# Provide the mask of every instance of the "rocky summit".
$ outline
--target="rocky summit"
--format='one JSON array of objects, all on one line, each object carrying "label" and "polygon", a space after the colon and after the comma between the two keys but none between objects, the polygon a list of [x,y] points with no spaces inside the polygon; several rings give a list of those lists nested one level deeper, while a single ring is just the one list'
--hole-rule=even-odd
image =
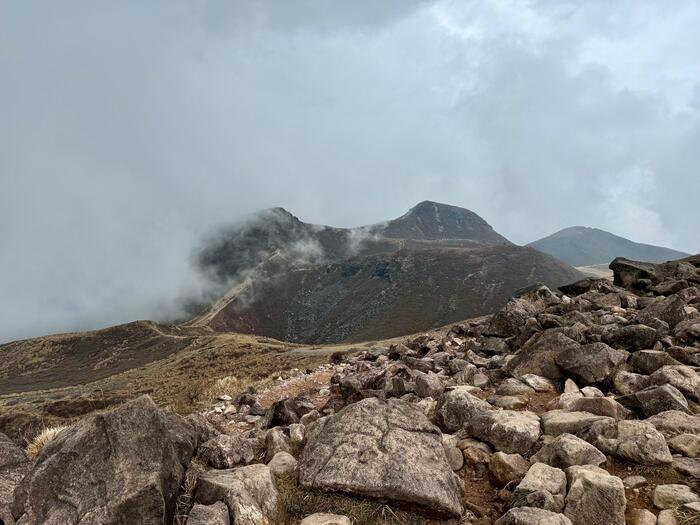
[{"label": "rocky summit", "polygon": [[329,363],[284,377],[264,388],[247,390],[235,397],[220,392],[214,405],[185,417],[158,407],[148,396],[141,396],[110,411],[93,414],[55,432],[26,450],[0,435],[0,518],[4,524],[211,524],[232,525],[390,523],[394,524],[563,525],[686,524],[700,521],[700,419],[698,403],[700,399],[700,256],[656,266],[617,258],[612,264],[615,281],[589,278],[557,290],[539,284],[521,292],[496,313],[441,330],[336,355]]}]

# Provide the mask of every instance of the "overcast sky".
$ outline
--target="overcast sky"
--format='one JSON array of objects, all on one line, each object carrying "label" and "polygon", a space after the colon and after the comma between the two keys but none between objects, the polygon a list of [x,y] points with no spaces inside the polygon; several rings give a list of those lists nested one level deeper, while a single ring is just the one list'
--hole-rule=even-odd
[{"label": "overcast sky", "polygon": [[399,216],[420,200],[435,200],[473,209],[514,242],[525,243],[571,225],[596,226],[635,240],[700,252],[700,30],[700,3],[693,1],[459,1],[381,0],[177,1],[0,1],[0,341],[166,315],[179,296],[198,285],[189,257],[202,233],[262,207],[284,206],[305,221],[351,227]]}]

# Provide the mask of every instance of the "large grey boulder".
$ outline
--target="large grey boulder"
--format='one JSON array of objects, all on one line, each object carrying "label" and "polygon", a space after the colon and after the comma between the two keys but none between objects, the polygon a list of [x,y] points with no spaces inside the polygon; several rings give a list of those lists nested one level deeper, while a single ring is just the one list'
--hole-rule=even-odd
[{"label": "large grey boulder", "polygon": [[551,379],[560,379],[564,377],[564,373],[556,362],[558,356],[567,351],[575,352],[580,348],[580,344],[558,331],[550,330],[537,333],[530,338],[506,365],[505,371],[518,378],[526,374],[536,374]]},{"label": "large grey boulder", "polygon": [[110,412],[89,417],[63,431],[42,449],[30,471],[17,488],[13,506],[14,513],[19,525],[42,524],[132,523],[161,525],[172,520],[179,488],[188,464],[197,445],[197,435],[192,426],[181,417],[158,409],[149,396],[142,396]]},{"label": "large grey boulder", "polygon": [[628,363],[635,372],[645,375],[651,374],[660,368],[664,366],[680,365],[681,364],[668,353],[661,350],[642,350],[632,354],[632,355]]},{"label": "large grey boulder", "polygon": [[476,397],[469,392],[469,387],[457,387],[444,393],[438,404],[437,411],[438,419],[442,427],[449,432],[455,432],[461,429],[467,422],[471,420],[479,413],[492,410],[491,405],[485,401]]},{"label": "large grey boulder", "polygon": [[631,411],[614,399],[607,397],[572,397],[571,399],[560,399],[560,407],[566,410],[578,412],[585,412],[600,416],[612,417],[615,419],[628,419],[632,415]]},{"label": "large grey boulder", "polygon": [[606,456],[595,447],[587,442],[571,434],[561,434],[551,442],[543,446],[530,460],[534,462],[540,462],[561,469],[565,469],[574,465],[594,465],[598,466],[606,461]]},{"label": "large grey boulder", "polygon": [[595,423],[600,422],[612,422],[616,421],[612,417],[601,416],[585,412],[571,412],[564,410],[552,410],[541,415],[541,419],[542,423],[543,433],[547,435],[557,436],[565,433],[577,435],[584,433]]},{"label": "large grey boulder", "polygon": [[617,366],[626,361],[629,355],[626,351],[615,349],[602,342],[598,342],[581,346],[580,348],[570,348],[560,353],[556,358],[556,363],[579,384],[589,385],[598,383],[608,378],[613,372]]},{"label": "large grey boulder", "polygon": [[16,487],[29,470],[30,466],[30,462],[27,456],[23,450],[12,442],[8,437],[0,433],[0,522],[4,521],[9,524],[13,519],[11,515],[10,508],[14,498],[14,493]]},{"label": "large grey boulder", "polygon": [[194,492],[194,498],[196,502],[207,505],[221,501],[225,503],[228,508],[231,525],[274,525],[285,522],[285,511],[280,497],[277,491],[271,472],[267,466],[259,464],[253,464],[247,466],[224,470],[212,470],[199,475]]},{"label": "large grey boulder", "polygon": [[641,325],[636,325],[618,326],[616,325],[605,331],[602,338],[605,343],[613,347],[631,351],[646,349],[652,348],[657,340],[658,336],[657,331],[649,326]]},{"label": "large grey boulder", "polygon": [[663,465],[672,463],[672,457],[663,435],[650,424],[643,421],[627,420],[628,421],[602,422],[595,423],[588,431],[584,438],[603,452],[626,460],[645,465]]},{"label": "large grey boulder", "polygon": [[313,423],[307,430],[307,443],[299,463],[299,482],[301,486],[326,490],[345,492],[399,502],[408,502],[425,508],[434,513],[450,516],[458,516],[462,514],[461,487],[446,458],[439,429],[432,425],[422,411],[414,405],[398,399],[380,400],[376,398],[369,398],[348,406],[337,413]]},{"label": "large grey boulder", "polygon": [[528,411],[500,410],[491,410],[476,414],[473,418],[465,423],[464,429],[472,436],[488,442],[500,451],[508,453],[525,453],[533,447],[540,434],[540,419],[535,413]]},{"label": "large grey boulder", "polygon": [[251,463],[255,456],[255,448],[253,444],[253,440],[245,439],[239,436],[233,436],[224,434],[220,434],[200,445],[197,451],[197,457],[205,464],[218,469],[225,469],[232,468],[239,465]]},{"label": "large grey boulder", "polygon": [[565,515],[538,508],[526,507],[520,507],[511,509],[495,522],[495,525],[571,525],[571,520]]},{"label": "large grey boulder", "polygon": [[700,401],[700,377],[693,368],[685,365],[669,365],[660,368],[649,376],[649,383],[655,385],[670,384],[679,390],[687,397],[696,401]]},{"label": "large grey boulder", "polygon": [[534,463],[513,493],[512,506],[536,507],[555,512],[563,511],[567,482],[565,473],[561,470],[542,463]]},{"label": "large grey boulder", "polygon": [[625,525],[625,519],[626,501],[624,485],[621,479],[598,469],[584,469],[580,468],[571,472],[569,489],[566,499],[566,506],[563,513],[569,517],[574,525]]}]

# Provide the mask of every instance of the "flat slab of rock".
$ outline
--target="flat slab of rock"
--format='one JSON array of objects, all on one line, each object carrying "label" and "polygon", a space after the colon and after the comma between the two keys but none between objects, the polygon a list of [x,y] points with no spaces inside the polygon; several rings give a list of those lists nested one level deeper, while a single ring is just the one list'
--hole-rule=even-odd
[{"label": "flat slab of rock", "polygon": [[644,420],[653,426],[667,438],[671,438],[681,434],[691,434],[700,435],[700,417],[680,411],[672,410],[659,413]]},{"label": "flat slab of rock", "polygon": [[266,465],[254,464],[248,466],[224,470],[211,470],[199,476],[194,493],[194,498],[198,503],[209,505],[221,501],[225,503],[228,508],[231,525],[274,525],[285,521],[285,512],[270,471]]},{"label": "flat slab of rock", "polygon": [[687,503],[700,501],[700,497],[687,486],[682,484],[667,484],[663,485],[659,485],[654,489],[653,496],[653,502],[656,507],[660,509],[670,509],[675,508]]},{"label": "flat slab of rock", "polygon": [[306,517],[301,521],[299,525],[352,525],[351,520],[347,517],[342,515],[323,513],[317,513]]},{"label": "flat slab of rock", "polygon": [[299,484],[305,487],[345,492],[400,502],[408,502],[425,508],[428,512],[456,517],[462,514],[461,488],[446,458],[439,429],[432,425],[422,411],[411,403],[393,398],[385,401],[374,398],[368,398],[348,406],[331,416],[318,420],[307,429],[307,443],[299,463]]},{"label": "flat slab of rock", "polygon": [[158,409],[149,396],[142,396],[110,412],[88,417],[59,433],[56,438],[43,448],[32,468],[16,490],[13,511],[20,524],[137,523],[147,525],[160,525],[171,521],[175,511],[176,500],[185,470],[197,444],[197,436],[192,426],[179,416]]},{"label": "flat slab of rock", "polygon": [[561,434],[566,433],[577,435],[585,431],[595,423],[600,422],[612,422],[616,421],[612,417],[600,416],[585,412],[571,412],[564,410],[553,410],[542,414],[541,418],[542,422],[543,433],[548,435],[557,436]]}]

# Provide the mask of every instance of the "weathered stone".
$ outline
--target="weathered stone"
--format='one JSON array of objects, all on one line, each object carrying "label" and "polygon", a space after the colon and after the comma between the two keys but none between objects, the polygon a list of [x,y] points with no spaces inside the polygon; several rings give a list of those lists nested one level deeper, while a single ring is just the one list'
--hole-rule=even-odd
[{"label": "weathered stone", "polygon": [[663,366],[672,365],[679,365],[681,364],[665,351],[659,350],[640,350],[640,351],[633,353],[630,358],[629,363],[633,370],[641,374],[647,375],[651,374]]},{"label": "weathered stone", "polygon": [[642,309],[639,313],[637,317],[638,322],[644,324],[649,320],[654,318],[659,319],[669,324],[670,327],[674,327],[679,323],[685,319],[685,313],[684,311],[685,301],[676,295],[657,299],[651,304]]},{"label": "weathered stone", "polygon": [[229,510],[229,517],[232,525],[274,525],[285,521],[285,512],[270,471],[267,466],[259,464],[253,464],[248,466],[225,470],[212,470],[202,474],[198,478],[194,493],[194,498],[196,502],[207,505],[221,501],[225,503]]},{"label": "weathered stone", "polygon": [[417,395],[423,398],[431,397],[437,401],[443,393],[444,388],[440,379],[437,375],[430,373],[428,374],[420,372],[415,373],[415,390]]},{"label": "weathered stone", "polygon": [[656,517],[653,513],[646,509],[631,509],[627,511],[627,525],[656,525]]},{"label": "weathered stone", "polygon": [[695,458],[679,457],[674,457],[672,465],[675,470],[681,473],[686,476],[697,479],[700,479],[700,460]]},{"label": "weathered stone", "polygon": [[560,379],[565,376],[555,361],[558,355],[568,350],[575,351],[580,347],[579,343],[560,333],[552,331],[545,331],[533,335],[507,364],[505,370],[515,377],[520,377],[526,374],[536,374],[551,379]]},{"label": "weathered stone", "polygon": [[531,459],[532,462],[541,462],[559,469],[565,469],[574,465],[584,465],[588,464],[598,466],[606,461],[605,455],[592,445],[581,439],[571,434],[561,434],[550,443],[546,445],[535,454]]},{"label": "weathered stone", "polygon": [[561,470],[542,463],[534,463],[516,488],[513,494],[513,506],[527,506],[541,508],[559,513],[563,509],[564,497],[566,490],[566,475]]},{"label": "weathered stone", "polygon": [[598,383],[608,378],[617,366],[627,360],[629,354],[622,350],[615,349],[601,342],[581,346],[577,348],[572,348],[558,354],[556,362],[566,373],[571,375],[578,383],[586,385]]},{"label": "weathered stone", "polygon": [[632,394],[646,387],[648,383],[648,377],[646,376],[625,371],[619,371],[614,375],[613,382],[616,391],[623,395],[627,395]]},{"label": "weathered stone", "polygon": [[629,476],[623,479],[623,483],[626,488],[631,489],[638,488],[647,485],[648,482],[646,478],[642,476]]},{"label": "weathered stone", "polygon": [[664,437],[651,424],[641,421],[631,421],[602,422],[594,423],[587,433],[586,439],[603,452],[633,462],[646,465],[661,465],[671,463],[672,458]]},{"label": "weathered stone", "polygon": [[533,374],[525,374],[520,377],[520,380],[537,392],[556,392],[556,387],[555,383],[551,380],[544,377]]},{"label": "weathered stone", "polygon": [[678,521],[676,520],[674,510],[668,509],[667,510],[663,510],[658,514],[657,519],[656,525],[678,525]]},{"label": "weathered stone", "polygon": [[683,394],[674,387],[667,384],[666,385],[649,387],[627,396],[618,397],[617,401],[626,407],[639,413],[644,417],[649,417],[664,411],[675,410],[688,411],[688,404]]},{"label": "weathered stone", "polygon": [[8,437],[0,433],[0,522],[11,524],[14,520],[10,514],[9,508],[13,501],[15,488],[21,480],[28,473],[30,466],[30,462],[27,456],[23,450],[12,442]]},{"label": "weathered stone", "polygon": [[357,494],[400,502],[409,502],[443,515],[458,516],[462,513],[461,490],[445,455],[439,430],[433,426],[419,409],[411,404],[397,399],[382,400],[369,398],[348,406],[332,416],[317,421],[307,429],[307,443],[299,464],[299,481],[302,486]]},{"label": "weathered stone", "polygon": [[598,471],[587,469],[577,469],[572,475],[568,493],[566,497],[566,506],[563,513],[569,517],[574,525],[625,525],[626,500],[624,487],[620,478]]},{"label": "weathered stone", "polygon": [[504,486],[510,482],[515,481],[519,482],[523,479],[530,467],[530,463],[518,454],[508,454],[501,452],[497,452],[491,456],[489,464],[489,471],[496,482],[498,486]]},{"label": "weathered stone", "polygon": [[229,525],[230,523],[228,508],[224,503],[219,501],[209,505],[195,504],[191,510],[187,517],[187,525]]},{"label": "weathered stone", "polygon": [[653,502],[656,507],[660,509],[671,509],[690,502],[700,501],[700,497],[686,485],[680,484],[666,484],[664,485],[659,485],[654,489],[653,496]]},{"label": "weathered stone", "polygon": [[12,511],[20,525],[51,523],[63,524],[94,523],[132,523],[160,525],[173,519],[178,491],[188,463],[197,445],[197,435],[192,426],[179,416],[158,409],[149,396],[142,396],[112,411],[88,417],[65,430],[44,447],[29,472],[17,487]]},{"label": "weathered stone", "polygon": [[571,411],[585,412],[601,416],[611,417],[617,419],[627,419],[631,417],[631,412],[617,401],[608,397],[584,397],[568,400],[559,405],[565,409]]},{"label": "weathered stone", "polygon": [[495,523],[495,525],[571,525],[571,520],[562,514],[556,513],[543,509],[528,507],[520,507],[511,509],[499,519]]},{"label": "weathered stone", "polygon": [[496,394],[504,396],[523,395],[529,395],[534,393],[534,389],[517,379],[513,378],[507,378],[500,384],[496,390]]},{"label": "weathered stone", "polygon": [[498,450],[508,453],[523,453],[529,451],[537,440],[540,434],[540,418],[535,414],[528,411],[494,410],[477,413],[473,418],[465,423],[464,429],[472,436],[490,443]]},{"label": "weathered stone", "polygon": [[254,449],[250,440],[244,439],[239,436],[233,436],[220,434],[204,443],[198,448],[197,457],[205,464],[214,468],[221,469],[225,469],[232,468],[238,465],[251,463],[254,458]]},{"label": "weathered stone", "polygon": [[563,410],[554,410],[541,414],[543,433],[548,435],[557,436],[565,433],[578,435],[584,432],[596,422],[614,422],[613,418],[591,414],[586,412],[571,412]]},{"label": "weathered stone", "polygon": [[276,427],[269,430],[265,437],[265,444],[266,450],[265,458],[268,463],[278,452],[291,452],[291,450],[288,437],[283,432],[280,428]]},{"label": "weathered stone", "polygon": [[679,390],[686,396],[696,401],[700,401],[700,377],[691,367],[684,365],[678,365],[674,366],[664,366],[659,369],[649,376],[649,383],[657,385],[670,384]]},{"label": "weathered stone", "polygon": [[486,402],[470,394],[466,388],[456,387],[444,393],[438,404],[437,411],[438,418],[443,428],[450,432],[454,432],[462,428],[464,424],[472,419],[479,413],[486,411],[492,410],[492,407]]},{"label": "weathered stone", "polygon": [[292,474],[297,470],[297,460],[290,454],[286,452],[277,452],[267,465],[273,476],[280,477]]},{"label": "weathered stone", "polygon": [[652,425],[667,438],[682,434],[691,434],[700,435],[700,417],[679,411],[673,410],[659,413],[645,420]]},{"label": "weathered stone", "polygon": [[667,440],[669,447],[672,451],[681,453],[688,457],[694,458],[700,456],[700,436],[693,434],[681,434]]},{"label": "weathered stone", "polygon": [[629,325],[625,326],[615,326],[605,331],[602,338],[605,343],[615,348],[619,348],[630,351],[642,350],[652,348],[658,339],[658,334],[653,328],[643,325]]}]

